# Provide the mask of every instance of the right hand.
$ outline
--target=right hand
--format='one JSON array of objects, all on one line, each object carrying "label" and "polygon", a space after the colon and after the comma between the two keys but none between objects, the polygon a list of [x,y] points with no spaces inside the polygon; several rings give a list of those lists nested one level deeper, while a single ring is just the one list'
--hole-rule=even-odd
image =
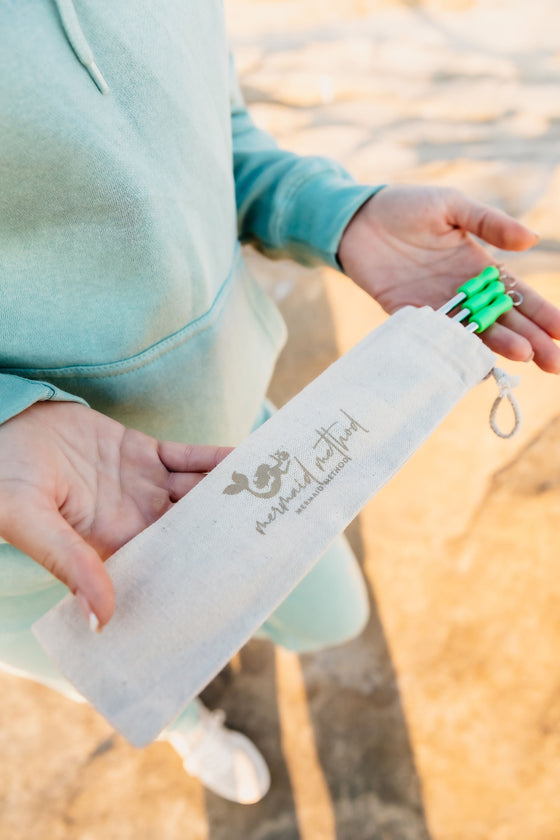
[{"label": "right hand", "polygon": [[[362,205],[345,230],[339,246],[338,255],[345,272],[390,314],[405,305],[438,307],[455,295],[458,286],[496,261],[493,255],[482,243],[510,251],[523,251],[536,244],[539,236],[500,210],[476,201],[456,189],[418,185],[395,185],[385,187]],[[560,374],[560,348],[554,344],[560,337],[560,310],[519,279],[515,288],[524,296],[520,306],[501,317],[499,321],[482,334],[481,339],[495,352],[515,361],[533,361],[544,371]]]},{"label": "right hand", "polygon": [[230,452],[230,447],[194,446],[166,441],[159,441],[78,403],[66,402],[44,402],[35,404],[0,426],[0,536],[43,566],[76,594],[84,613],[93,612],[102,628],[114,612],[114,593],[112,583],[102,561],[165,513]]}]

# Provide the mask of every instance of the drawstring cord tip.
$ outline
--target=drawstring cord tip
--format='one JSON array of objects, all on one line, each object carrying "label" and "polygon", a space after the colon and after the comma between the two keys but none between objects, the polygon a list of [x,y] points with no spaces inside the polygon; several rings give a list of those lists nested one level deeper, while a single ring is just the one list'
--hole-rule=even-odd
[{"label": "drawstring cord tip", "polygon": [[95,62],[91,61],[92,62],[85,63],[85,66],[96,85],[102,94],[107,94],[109,91],[109,87],[101,72]]}]

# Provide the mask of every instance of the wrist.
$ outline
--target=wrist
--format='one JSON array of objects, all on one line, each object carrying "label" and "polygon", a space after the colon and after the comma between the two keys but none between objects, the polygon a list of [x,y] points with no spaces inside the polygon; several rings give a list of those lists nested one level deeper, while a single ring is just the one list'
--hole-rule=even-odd
[{"label": "wrist", "polygon": [[368,235],[367,208],[377,195],[386,185],[381,185],[376,188],[374,193],[369,195],[363,203],[358,207],[349,220],[341,235],[336,254],[336,259],[342,272],[352,278],[353,266],[357,256],[367,247]]}]

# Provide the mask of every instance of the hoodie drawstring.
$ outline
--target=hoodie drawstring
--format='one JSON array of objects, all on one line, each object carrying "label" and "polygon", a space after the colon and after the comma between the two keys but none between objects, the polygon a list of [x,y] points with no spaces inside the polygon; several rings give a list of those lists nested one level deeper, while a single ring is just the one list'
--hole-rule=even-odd
[{"label": "hoodie drawstring", "polygon": [[91,48],[82,31],[74,5],[73,0],[53,0],[56,5],[65,34],[78,60],[83,64],[92,79],[102,94],[108,93],[109,87],[97,65]]}]

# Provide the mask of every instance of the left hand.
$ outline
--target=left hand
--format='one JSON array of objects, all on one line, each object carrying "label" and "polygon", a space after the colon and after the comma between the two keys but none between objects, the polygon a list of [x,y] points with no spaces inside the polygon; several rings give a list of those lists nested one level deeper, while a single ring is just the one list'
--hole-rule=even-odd
[{"label": "left hand", "polygon": [[[439,307],[454,295],[458,286],[496,260],[471,234],[498,248],[513,251],[524,251],[537,243],[538,236],[501,211],[471,199],[459,191],[451,188],[414,186],[387,186],[367,201],[355,215],[343,234],[338,255],[345,273],[374,298],[389,314],[406,305]],[[523,296],[523,303],[503,316],[480,336],[494,352],[516,361],[529,361],[534,356],[535,363],[546,372],[560,373],[560,350],[552,339],[560,339],[560,311],[526,284],[518,280],[515,287]]]},{"label": "left hand", "polygon": [[0,425],[0,536],[46,568],[76,595],[87,620],[92,612],[101,627],[109,621],[114,611],[113,584],[102,562],[170,509],[232,450],[226,447],[195,445],[157,440],[86,406],[73,402],[47,401],[34,404]]}]

